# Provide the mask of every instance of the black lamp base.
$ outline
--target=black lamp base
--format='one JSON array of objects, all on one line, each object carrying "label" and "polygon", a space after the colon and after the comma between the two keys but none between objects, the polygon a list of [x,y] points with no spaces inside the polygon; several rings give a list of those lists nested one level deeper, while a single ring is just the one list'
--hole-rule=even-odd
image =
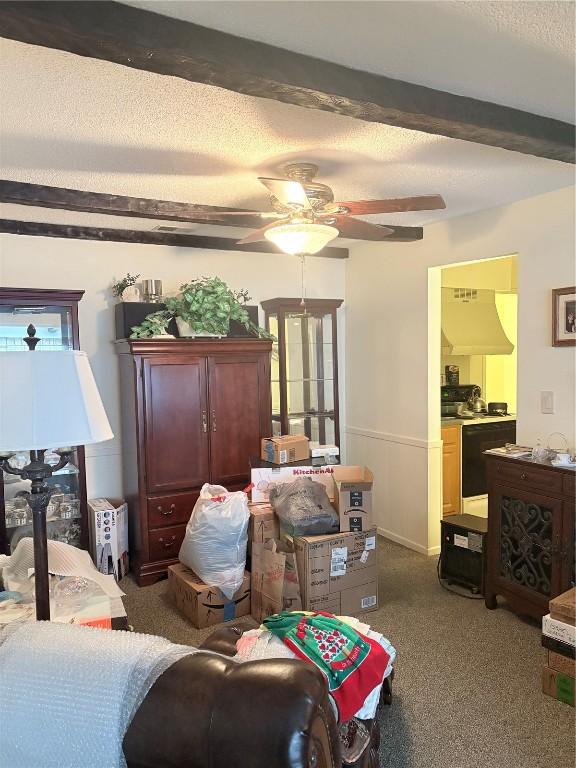
[{"label": "black lamp base", "polygon": [[10,456],[0,456],[0,468],[8,473],[19,475],[22,479],[31,481],[31,491],[20,495],[26,498],[32,511],[33,521],[34,562],[36,606],[36,620],[50,620],[48,556],[46,521],[47,506],[54,490],[46,484],[46,479],[68,463],[73,451],[69,449],[64,449],[56,452],[61,456],[59,462],[55,465],[49,465],[44,460],[45,450],[30,450],[30,463],[21,469],[10,466]]}]

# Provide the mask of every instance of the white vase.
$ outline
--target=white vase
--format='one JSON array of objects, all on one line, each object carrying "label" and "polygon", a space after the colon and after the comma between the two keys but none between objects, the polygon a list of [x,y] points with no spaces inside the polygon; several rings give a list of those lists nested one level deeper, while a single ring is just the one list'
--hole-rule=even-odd
[{"label": "white vase", "polygon": [[127,286],[122,293],[121,298],[123,302],[140,302],[140,288],[136,285],[131,286]]},{"label": "white vase", "polygon": [[179,317],[176,317],[176,323],[180,337],[185,338],[207,337],[212,338],[221,338],[224,337],[220,334],[205,332],[199,332],[195,331],[190,324]]}]

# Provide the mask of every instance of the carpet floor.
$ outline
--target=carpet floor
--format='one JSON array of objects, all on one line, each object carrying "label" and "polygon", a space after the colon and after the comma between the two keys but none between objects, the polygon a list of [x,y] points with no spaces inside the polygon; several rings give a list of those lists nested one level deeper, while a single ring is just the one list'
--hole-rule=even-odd
[{"label": "carpet floor", "polygon": [[[383,711],[380,765],[392,768],[473,768],[477,766],[511,768],[557,768],[575,765],[575,709],[541,694],[541,672],[544,659],[538,623],[522,619],[504,607],[489,612],[481,600],[466,599],[440,588],[436,576],[436,561],[389,542],[380,541],[380,609],[363,615],[366,621],[389,638],[398,650],[392,705]],[[198,645],[213,629],[197,630],[176,611],[167,594],[167,581],[139,589],[129,576],[120,583],[126,594],[125,603],[129,622],[136,631],[158,634],[178,643]],[[248,616],[236,622],[249,629],[257,624]]]}]

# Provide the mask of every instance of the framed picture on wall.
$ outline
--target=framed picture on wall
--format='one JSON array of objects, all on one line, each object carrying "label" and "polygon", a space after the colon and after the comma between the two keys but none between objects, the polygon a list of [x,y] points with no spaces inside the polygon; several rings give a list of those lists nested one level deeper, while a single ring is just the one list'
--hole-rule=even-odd
[{"label": "framed picture on wall", "polygon": [[553,289],[553,346],[576,346],[576,286],[572,287]]}]

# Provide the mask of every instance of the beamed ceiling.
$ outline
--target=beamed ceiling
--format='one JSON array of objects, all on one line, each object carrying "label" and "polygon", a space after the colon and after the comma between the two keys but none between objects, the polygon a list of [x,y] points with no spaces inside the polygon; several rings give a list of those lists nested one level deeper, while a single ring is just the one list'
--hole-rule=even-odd
[{"label": "beamed ceiling", "polygon": [[[466,96],[492,99],[500,105],[534,109],[539,117],[556,119],[528,125],[531,136],[510,136],[520,113],[504,114],[509,134],[502,130],[503,142],[522,144],[522,152],[485,144],[499,134],[490,121],[501,119],[500,112],[490,112],[489,129],[473,127],[479,142],[399,126],[371,120],[335,113],[333,105],[311,108],[191,80],[92,57],[9,39],[0,39],[0,158],[2,179],[118,195],[218,206],[269,210],[266,190],[255,180],[258,175],[279,175],[285,162],[310,161],[320,165],[319,180],[332,186],[338,199],[365,199],[439,193],[446,199],[446,210],[364,217],[373,223],[420,226],[568,186],[574,182],[573,165],[538,154],[554,154],[570,160],[570,128],[556,122],[573,114],[573,54],[567,50],[574,35],[573,20],[566,16],[566,3],[318,3],[137,3],[159,11],[246,36],[252,28],[257,39],[335,61]],[[151,230],[163,223],[159,220],[131,219],[5,203],[0,206],[1,219]],[[482,67],[480,50],[496,40],[507,52],[508,77],[493,78],[494,49]],[[435,7],[442,29],[467,30],[449,62],[445,41],[438,38],[430,15]],[[190,224],[189,229],[199,235],[242,236],[246,229]],[[521,90],[519,86],[527,61],[537,62],[543,75]],[[345,44],[344,6],[353,11],[349,29],[355,45]],[[402,39],[404,53],[393,67],[393,52],[401,47],[396,38]],[[544,32],[537,24],[545,6],[549,10]],[[91,3],[104,17],[108,3]],[[482,105],[474,101],[475,120],[482,116]],[[0,3],[0,20],[4,8],[27,4]],[[403,36],[389,32],[403,23]],[[382,27],[382,38],[374,34],[376,22]],[[186,30],[185,22],[165,20]],[[557,89],[550,89],[550,77],[556,78]],[[80,5],[41,3],[45,7]],[[148,15],[139,9],[127,8],[127,12]],[[309,25],[302,24],[304,4]],[[273,76],[284,74],[279,63]],[[131,30],[119,31],[129,41]],[[37,35],[38,26],[27,25]]]}]

